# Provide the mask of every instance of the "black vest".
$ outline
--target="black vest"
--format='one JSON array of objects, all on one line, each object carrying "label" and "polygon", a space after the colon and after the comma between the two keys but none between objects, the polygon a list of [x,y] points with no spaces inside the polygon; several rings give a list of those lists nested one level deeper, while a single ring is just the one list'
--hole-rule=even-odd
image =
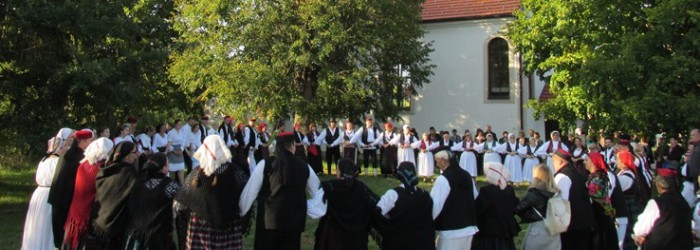
[{"label": "black vest", "polygon": [[611,204],[615,210],[617,219],[618,218],[627,217],[629,217],[629,214],[627,206],[625,202],[624,195],[623,195],[619,180],[618,179],[616,175],[615,177],[615,186],[610,197],[611,199]]},{"label": "black vest", "polygon": [[507,147],[506,151],[509,153],[512,152],[516,152],[519,148],[520,144],[518,142],[514,143],[516,144],[515,149],[515,150],[512,149],[510,145],[510,142],[505,142],[507,143]]},{"label": "black vest", "polygon": [[339,134],[340,132],[338,127],[336,127],[333,135],[331,132],[330,128],[326,128],[326,133],[325,137],[326,143],[330,146],[339,136]]},{"label": "black vest", "polygon": [[208,129],[204,127],[205,126],[201,124],[197,126],[199,126],[200,134],[200,142],[204,143],[203,142],[204,140],[208,135]]},{"label": "black vest", "polygon": [[568,229],[569,231],[576,230],[589,230],[595,227],[595,223],[592,205],[588,194],[588,190],[586,185],[586,181],[583,176],[574,169],[572,165],[567,165],[558,171],[557,174],[562,174],[568,177],[571,181],[571,186],[569,192],[569,198],[571,210],[571,221]]},{"label": "black vest", "polygon": [[435,220],[435,229],[441,231],[459,229],[465,228],[469,226],[475,226],[477,223],[475,212],[475,208],[472,179],[468,173],[457,165],[451,165],[445,169],[442,176],[446,178],[450,186],[450,193],[447,197],[440,213]]},{"label": "black vest", "polygon": [[[387,144],[388,143],[393,139],[395,134],[393,133],[388,132],[390,131],[386,131],[385,134],[382,135],[382,138],[383,144]],[[387,139],[387,133],[390,133],[388,137]]]},{"label": "black vest", "polygon": [[248,148],[255,147],[256,143],[256,133],[254,129],[250,126],[247,126],[247,127],[249,130],[249,134],[248,139],[249,137],[249,142],[246,146],[246,148]]},{"label": "black vest", "polygon": [[393,208],[388,213],[388,218],[381,229],[383,237],[382,249],[393,250],[413,249],[430,250],[435,249],[435,231],[432,215],[432,210],[433,202],[428,192],[418,188],[416,193],[410,194],[405,188],[397,187],[393,189],[397,194],[398,197]]},{"label": "black vest", "polygon": [[[404,133],[402,133],[400,134],[399,143],[404,144],[406,143],[406,137]],[[414,136],[412,134],[408,139],[408,143],[411,144],[416,140]]]},{"label": "black vest", "polygon": [[692,230],[691,221],[692,218],[690,209],[687,203],[677,191],[668,191],[654,198],[660,212],[660,216],[656,221],[644,244],[643,249],[649,250],[660,249],[692,249],[693,245],[691,230]]},{"label": "black vest", "polygon": [[[361,135],[361,139],[363,143],[364,144],[368,144],[373,143],[368,141],[368,130],[365,126]],[[373,129],[375,140],[379,135],[378,128],[372,127],[372,131]]]},{"label": "black vest", "polygon": [[306,201],[306,184],[310,173],[306,162],[296,157],[287,156],[288,166],[286,171],[292,171],[291,175],[291,179],[287,185],[283,184],[281,180],[277,178],[277,172],[280,169],[273,169],[276,158],[272,157],[265,159],[265,165],[263,183],[258,198],[258,214],[257,227],[263,227],[269,230],[282,230],[303,231],[305,227],[306,215],[307,208]]}]

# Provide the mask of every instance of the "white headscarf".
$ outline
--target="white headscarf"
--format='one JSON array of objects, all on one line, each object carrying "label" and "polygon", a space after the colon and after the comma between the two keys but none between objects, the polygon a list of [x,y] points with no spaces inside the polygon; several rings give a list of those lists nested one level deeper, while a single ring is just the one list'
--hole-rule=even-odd
[{"label": "white headscarf", "polygon": [[231,161],[232,156],[230,151],[220,136],[216,135],[208,135],[205,139],[199,149],[194,153],[193,157],[198,160],[200,164],[200,168],[202,169],[206,176],[211,176],[222,164]]},{"label": "white headscarf", "polygon": [[484,164],[484,170],[486,177],[486,181],[491,184],[497,185],[502,191],[507,186],[507,182],[510,178],[510,174],[509,169],[505,168],[503,164],[496,162],[488,162]]},{"label": "white headscarf", "polygon": [[100,138],[95,140],[89,144],[87,148],[85,149],[84,154],[85,158],[81,162],[81,163],[86,161],[90,164],[94,164],[99,161],[106,160],[114,145],[112,141],[106,138]]},{"label": "white headscarf", "polygon": [[[51,153],[61,148],[66,139],[68,138],[73,131],[72,129],[68,128],[63,128],[58,131],[58,132],[56,136],[48,140],[48,148],[47,153]],[[56,143],[58,143],[56,147],[54,149],[54,143],[58,142]]]}]

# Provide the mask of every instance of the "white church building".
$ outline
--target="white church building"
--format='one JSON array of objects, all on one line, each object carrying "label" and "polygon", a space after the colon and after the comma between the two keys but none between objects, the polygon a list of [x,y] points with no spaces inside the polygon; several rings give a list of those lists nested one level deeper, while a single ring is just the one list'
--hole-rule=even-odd
[{"label": "white church building", "polygon": [[557,125],[548,123],[546,131],[544,118],[535,121],[532,114],[535,110],[525,107],[529,100],[552,97],[544,83],[537,77],[525,76],[520,56],[515,51],[512,43],[502,36],[499,32],[507,23],[514,20],[512,11],[520,7],[519,0],[427,0],[423,5],[422,26],[426,33],[423,41],[431,42],[434,50],[430,55],[431,63],[436,66],[430,79],[431,83],[418,90],[418,94],[410,97],[406,109],[401,115],[402,119],[421,133],[433,126],[438,130],[458,129],[460,135],[466,129],[473,131],[478,127],[483,128],[487,125],[492,125],[493,129],[499,136],[502,131],[516,132],[522,130],[534,129],[544,136]]}]

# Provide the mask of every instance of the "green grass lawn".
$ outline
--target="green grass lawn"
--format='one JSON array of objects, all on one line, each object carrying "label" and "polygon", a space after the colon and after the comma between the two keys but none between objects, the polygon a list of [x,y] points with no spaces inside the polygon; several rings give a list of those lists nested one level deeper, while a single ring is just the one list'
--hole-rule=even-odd
[{"label": "green grass lawn", "polygon": [[[0,236],[0,249],[19,249],[21,245],[23,227],[29,200],[36,186],[34,180],[35,164],[29,164],[25,163],[18,166],[6,167],[8,166],[0,166]],[[391,177],[387,178],[379,177],[360,176],[359,180],[363,182],[375,192],[379,196],[383,195],[385,191],[400,184],[399,181]],[[307,217],[307,223],[306,230],[302,235],[302,249],[313,249],[314,235],[318,222]],[[244,249],[253,249],[254,236],[252,234],[244,238]],[[520,235],[515,240],[516,246],[520,247],[522,238],[526,229],[527,225],[521,225],[522,229]],[[521,198],[525,193],[526,187],[516,188],[516,195]],[[420,187],[427,190],[431,189],[433,183],[420,183]],[[370,249],[379,249],[374,242],[370,240]],[[477,183],[478,187],[484,185],[483,179],[479,178]],[[321,180],[327,180],[332,177],[327,176],[321,176]],[[254,232],[253,228],[250,232]]]}]

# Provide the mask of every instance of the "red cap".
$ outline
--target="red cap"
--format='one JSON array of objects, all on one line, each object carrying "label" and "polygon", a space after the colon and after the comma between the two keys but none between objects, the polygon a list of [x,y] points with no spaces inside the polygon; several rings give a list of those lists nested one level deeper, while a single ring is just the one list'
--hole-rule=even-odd
[{"label": "red cap", "polygon": [[565,150],[561,149],[559,149],[555,152],[555,156],[556,155],[565,159],[566,160],[570,160],[571,158],[571,156],[569,152]]},{"label": "red cap", "polygon": [[92,138],[94,136],[92,131],[87,129],[85,129],[75,132],[74,137],[75,135],[75,139],[80,140],[84,140]]},{"label": "red cap", "polygon": [[256,120],[256,118],[252,117],[254,118],[250,118],[249,121],[255,122]]},{"label": "red cap", "polygon": [[618,163],[621,163],[626,166],[630,169],[636,172],[637,169],[634,160],[635,162],[635,159],[633,155],[628,151],[622,151],[618,153],[617,156],[618,157],[620,162]]},{"label": "red cap", "polygon": [[393,128],[394,127],[392,123],[391,122],[387,122],[386,124],[385,122],[385,127]]},{"label": "red cap", "polygon": [[205,115],[203,115],[202,117],[201,115],[201,120],[209,120],[209,117]]},{"label": "red cap", "polygon": [[671,177],[675,177],[678,175],[677,171],[671,169],[665,168],[657,168],[657,175],[660,176]]},{"label": "red cap", "polygon": [[263,122],[264,123],[260,123],[258,126],[258,131],[263,131],[263,130],[267,125]]},{"label": "red cap", "polygon": [[128,115],[127,122],[130,123],[136,123],[137,121],[137,120],[136,116],[130,115],[129,117]]}]

